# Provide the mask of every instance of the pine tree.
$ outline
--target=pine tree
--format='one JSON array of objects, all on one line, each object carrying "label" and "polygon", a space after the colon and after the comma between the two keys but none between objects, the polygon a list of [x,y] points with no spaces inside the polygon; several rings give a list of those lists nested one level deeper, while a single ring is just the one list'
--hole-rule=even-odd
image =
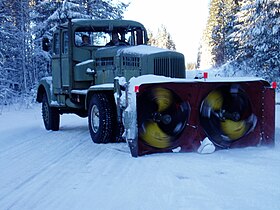
[{"label": "pine tree", "polygon": [[167,30],[167,28],[163,25],[161,25],[161,26],[158,30],[157,34],[155,35],[152,34],[152,32],[149,32],[149,40],[148,44],[152,46],[156,46],[162,48],[173,50],[176,50],[176,46],[170,34]]},{"label": "pine tree", "polygon": [[1,13],[0,20],[1,24],[0,43],[2,51],[1,54],[5,61],[2,61],[1,86],[5,91],[1,90],[2,97],[4,97],[5,103],[12,101],[14,99],[15,93],[22,94],[28,93],[31,82],[30,78],[32,75],[28,73],[29,65],[29,59],[31,37],[29,31],[29,0],[16,0],[14,1],[9,1],[1,2]]},{"label": "pine tree", "polygon": [[236,32],[236,25],[240,24],[236,18],[236,15],[240,9],[240,5],[238,0],[229,0],[227,4],[226,18],[225,37],[225,43],[224,48],[225,46],[224,53],[224,63],[225,63],[232,60],[236,57],[237,54],[238,44],[233,38],[234,37],[230,36]]},{"label": "pine tree", "polygon": [[[205,69],[210,68],[212,65],[213,67],[213,57],[211,51],[210,41],[211,37],[211,32],[209,28],[209,27],[208,23],[207,25],[203,32],[199,49],[198,56],[197,61],[198,59],[198,68]],[[209,23],[209,20],[208,21]]]},{"label": "pine tree", "polygon": [[152,31],[148,29],[147,28],[148,39],[149,37],[148,41],[148,45],[155,46],[156,46],[156,38]]},{"label": "pine tree", "polygon": [[238,0],[212,0],[210,6],[210,10],[207,25],[203,34],[201,50],[200,57],[201,55],[201,64],[204,66],[213,66],[218,67],[222,65],[234,57],[234,55],[236,52],[235,44],[229,35],[233,33],[234,29],[235,17],[236,12],[237,12],[239,7]]},{"label": "pine tree", "polygon": [[214,50],[212,49],[215,47],[214,43],[214,39],[218,40],[217,39],[215,33],[213,36],[213,31],[217,30],[217,16],[219,15],[217,10],[219,2],[219,0],[213,0],[210,2],[209,15],[206,26],[203,32],[201,43],[201,49],[200,47],[201,52],[199,53],[201,57],[200,58],[200,67],[204,68],[208,68],[215,65],[215,57],[213,54]]},{"label": "pine tree", "polygon": [[122,2],[114,3],[114,1],[112,0],[86,0],[87,4],[88,11],[87,14],[91,16],[95,19],[121,19],[123,16],[124,11],[128,6],[130,4],[126,4]]},{"label": "pine tree", "polygon": [[236,24],[236,31],[234,34],[235,41],[239,44],[236,59],[230,64],[240,71],[244,71],[245,74],[250,75],[259,76],[271,81],[275,79],[279,81],[280,73],[280,43],[279,39],[280,35],[280,29],[279,25],[280,21],[280,13],[279,9],[280,4],[280,0],[260,0],[254,1],[252,0],[242,1],[242,8],[237,14],[237,21],[242,24]]},{"label": "pine tree", "polygon": [[201,65],[201,61],[202,51],[202,44],[200,44],[198,50],[197,58],[196,65],[195,69],[200,69]]}]

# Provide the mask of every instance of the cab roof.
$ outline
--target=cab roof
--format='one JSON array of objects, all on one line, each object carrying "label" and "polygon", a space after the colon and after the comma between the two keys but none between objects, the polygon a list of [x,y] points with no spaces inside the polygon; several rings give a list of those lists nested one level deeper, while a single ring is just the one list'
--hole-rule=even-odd
[{"label": "cab roof", "polygon": [[[106,28],[110,31],[111,31],[115,28],[140,28],[145,29],[145,27],[140,23],[136,21],[128,20],[102,20],[84,19],[72,19],[71,21],[73,29],[75,30],[81,28],[91,28],[91,29],[96,27],[97,28]],[[60,26],[64,27],[67,27],[68,23],[65,23]]]}]

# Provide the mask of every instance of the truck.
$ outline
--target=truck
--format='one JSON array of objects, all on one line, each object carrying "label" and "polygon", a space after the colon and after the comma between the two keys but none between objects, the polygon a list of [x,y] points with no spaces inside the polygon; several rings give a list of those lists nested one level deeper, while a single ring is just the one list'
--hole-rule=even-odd
[{"label": "truck", "polygon": [[[94,143],[127,142],[134,157],[155,152],[170,152],[177,148],[181,151],[196,151],[206,137],[219,148],[239,147],[262,144],[273,145],[275,129],[273,129],[275,115],[273,106],[274,100],[274,91],[267,82],[261,79],[254,79],[247,81],[211,81],[200,78],[192,80],[186,80],[185,60],[184,55],[178,52],[147,45],[148,41],[147,31],[141,23],[130,20],[108,20],[74,19],[58,26],[53,35],[52,40],[43,37],[42,46],[45,51],[50,51],[52,56],[51,63],[52,76],[42,78],[38,86],[36,101],[42,103],[42,117],[46,130],[59,131],[60,118],[61,114],[72,113],[82,117],[88,117],[89,132]],[[260,97],[259,101],[254,100],[255,97]],[[241,106],[230,106],[237,103]],[[271,125],[267,128],[267,122]]]},{"label": "truck", "polygon": [[[115,104],[114,95],[116,88],[113,81],[117,77],[122,77],[129,78],[147,74],[162,75],[169,77],[185,78],[185,64],[183,54],[174,51],[157,48],[147,45],[148,40],[146,28],[139,22],[127,20],[109,20],[73,19],[66,23],[58,26],[56,31],[54,32],[52,42],[45,38],[43,41],[43,47],[46,51],[51,50],[52,58],[51,62],[52,76],[44,78],[40,81],[37,94],[37,101],[42,103],[42,113],[44,124],[46,129],[55,131],[59,130],[60,115],[67,113],[73,113],[83,117],[89,117],[89,129],[92,139],[96,143],[105,143],[122,140],[122,132],[123,129],[120,110]],[[118,33],[120,44],[116,46],[106,45],[110,42],[113,33]],[[89,42],[86,46],[82,44],[82,39],[85,35],[89,38]]]}]

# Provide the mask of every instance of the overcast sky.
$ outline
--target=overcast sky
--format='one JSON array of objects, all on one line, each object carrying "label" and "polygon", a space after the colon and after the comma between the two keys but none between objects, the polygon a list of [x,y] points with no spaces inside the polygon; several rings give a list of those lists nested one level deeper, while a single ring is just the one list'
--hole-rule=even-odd
[{"label": "overcast sky", "polygon": [[167,29],[176,45],[177,51],[181,52],[185,55],[186,63],[191,62],[195,62],[197,55],[200,39],[207,20],[209,4],[210,0],[174,0],[170,1],[156,0],[126,0],[122,2],[131,2],[131,3],[124,15],[124,18],[138,21],[142,23],[149,29],[156,33],[158,28],[162,25],[166,26]]}]

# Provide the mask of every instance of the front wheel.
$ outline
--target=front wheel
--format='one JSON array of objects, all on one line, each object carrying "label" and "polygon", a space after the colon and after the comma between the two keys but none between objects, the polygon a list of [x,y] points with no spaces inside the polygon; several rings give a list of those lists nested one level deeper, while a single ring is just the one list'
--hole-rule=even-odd
[{"label": "front wheel", "polygon": [[53,107],[50,107],[49,102],[48,104],[48,99],[46,94],[44,94],[42,101],[42,115],[44,123],[46,130],[50,130],[57,131],[59,130],[60,118],[60,116],[57,108]]},{"label": "front wheel", "polygon": [[113,124],[114,120],[113,119],[113,115],[114,111],[113,110],[113,106],[107,95],[103,93],[97,93],[92,96],[90,103],[88,112],[89,128],[91,137],[94,143],[107,143],[112,142],[113,136]]}]

